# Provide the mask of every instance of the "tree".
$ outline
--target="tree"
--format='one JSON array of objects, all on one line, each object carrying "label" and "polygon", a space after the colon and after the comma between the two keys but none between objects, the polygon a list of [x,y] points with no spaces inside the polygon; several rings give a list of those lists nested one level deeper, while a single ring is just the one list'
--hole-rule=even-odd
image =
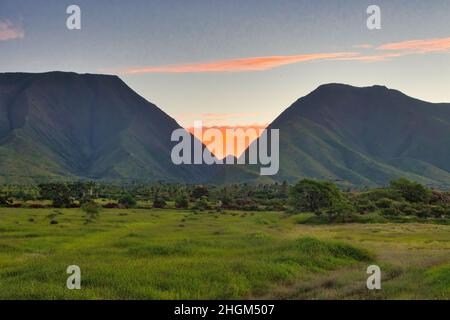
[{"label": "tree", "polygon": [[290,203],[297,211],[312,212],[318,213],[322,209],[331,207],[335,198],[339,198],[340,192],[336,186],[329,182],[324,182],[307,179],[304,179],[293,186],[290,190]]},{"label": "tree", "polygon": [[13,201],[8,195],[0,194],[0,206],[9,206],[13,204]]},{"label": "tree", "polygon": [[186,193],[182,192],[176,197],[175,201],[175,205],[177,208],[181,208],[186,209],[189,207],[189,201],[188,197]]},{"label": "tree", "polygon": [[200,186],[197,186],[193,189],[192,194],[191,194],[194,199],[199,199],[202,197],[208,197],[209,193],[208,189],[204,186],[202,185],[198,185]]},{"label": "tree", "polygon": [[199,210],[202,211],[210,209],[210,204],[209,206],[208,200],[206,196],[203,196],[195,202],[194,207],[195,210]]},{"label": "tree", "polygon": [[166,206],[166,201],[157,193],[156,193],[153,200],[153,208],[165,208]]},{"label": "tree", "polygon": [[59,208],[65,208],[73,206],[73,198],[71,195],[71,190],[66,183],[49,183],[47,184],[41,184],[38,186],[40,195],[42,199],[46,199],[51,200],[54,207]]},{"label": "tree", "polygon": [[420,184],[409,180],[405,178],[399,178],[399,179],[391,181],[390,184],[391,189],[399,192],[406,201],[417,203],[429,203],[431,199],[432,192]]},{"label": "tree", "polygon": [[333,183],[317,181],[308,179],[304,179],[293,186],[290,190],[290,202],[296,211],[313,212],[318,215],[325,213],[328,215],[328,221],[331,222],[339,217],[346,221],[346,217],[353,213],[354,209],[350,202],[345,198],[340,190]]},{"label": "tree", "polygon": [[100,208],[101,208],[98,204],[93,201],[89,201],[91,202],[87,202],[82,205],[81,208],[86,214],[86,223],[87,223],[91,222],[97,218],[100,212]]},{"label": "tree", "polygon": [[136,206],[137,202],[135,198],[130,194],[129,195],[128,193],[121,196],[118,201],[120,205],[121,205],[127,208],[131,208]]}]

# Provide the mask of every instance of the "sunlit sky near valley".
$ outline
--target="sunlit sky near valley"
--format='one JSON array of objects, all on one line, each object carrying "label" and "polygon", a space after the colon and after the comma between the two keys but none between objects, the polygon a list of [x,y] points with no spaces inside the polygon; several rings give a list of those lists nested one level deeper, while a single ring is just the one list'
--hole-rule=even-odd
[{"label": "sunlit sky near valley", "polygon": [[[413,0],[381,1],[277,0],[189,0],[78,1],[46,0],[0,0],[0,72],[40,72],[56,70],[95,73],[117,74],[133,89],[176,119],[185,127],[191,127],[194,120],[202,119],[206,126],[243,125],[265,125],[270,122],[294,101],[324,83],[337,82],[361,86],[380,84],[400,90],[409,95],[432,102],[450,102],[450,0],[417,1]],[[82,30],[67,30],[66,25],[66,7],[71,4],[79,4],[82,14]],[[366,25],[366,9],[372,3],[381,7],[382,30],[369,30]]]}]

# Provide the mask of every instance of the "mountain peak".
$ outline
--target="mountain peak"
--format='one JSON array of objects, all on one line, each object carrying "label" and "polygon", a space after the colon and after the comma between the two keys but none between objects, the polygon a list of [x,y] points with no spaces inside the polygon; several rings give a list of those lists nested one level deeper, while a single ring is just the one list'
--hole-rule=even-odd
[{"label": "mountain peak", "polygon": [[390,90],[389,88],[384,85],[375,85],[362,87],[354,86],[348,84],[338,83],[326,83],[328,84],[323,84],[318,87],[313,92],[317,91],[334,90],[371,90],[369,89],[376,90]]},{"label": "mountain peak", "polygon": [[13,72],[0,73],[0,81],[4,83],[8,83],[17,84],[23,81],[30,82],[38,81],[39,83],[46,82],[54,82],[65,83],[68,81],[96,81],[119,82],[123,82],[119,77],[115,75],[99,74],[94,74],[86,73],[84,74],[72,72],[56,71],[49,72],[37,73]]},{"label": "mountain peak", "polygon": [[1,153],[0,170],[0,183],[7,181],[17,183],[18,176],[23,181],[46,181],[54,178],[63,180],[75,177],[85,179],[128,181],[156,181],[160,180],[177,181],[203,179],[199,166],[176,166],[171,160],[171,151],[173,144],[170,139],[172,132],[180,128],[176,121],[132,90],[117,76],[91,74],[79,74],[71,72],[48,72],[44,73],[0,73],[0,149]]}]

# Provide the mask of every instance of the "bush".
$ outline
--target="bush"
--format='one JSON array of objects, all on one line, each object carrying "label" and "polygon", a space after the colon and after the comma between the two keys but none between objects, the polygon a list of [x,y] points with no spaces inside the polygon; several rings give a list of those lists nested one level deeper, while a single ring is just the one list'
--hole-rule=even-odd
[{"label": "bush", "polygon": [[400,212],[395,208],[385,208],[381,210],[381,215],[385,216],[386,217],[392,217],[400,215]]},{"label": "bush", "polygon": [[32,203],[27,206],[30,208],[35,209],[46,208],[46,206],[41,204],[36,203]]},{"label": "bush", "polygon": [[192,198],[197,199],[199,199],[203,197],[208,197],[209,193],[208,189],[204,186],[200,185],[194,188],[191,194]]},{"label": "bush", "polygon": [[162,197],[156,196],[153,201],[153,208],[165,208],[166,206],[166,202]]},{"label": "bush", "polygon": [[13,204],[13,200],[8,196],[4,195],[0,195],[0,206],[11,206]]},{"label": "bush", "polygon": [[102,207],[93,201],[91,201],[86,203],[85,203],[81,206],[81,210],[85,212],[86,214],[86,222],[91,222],[97,218],[100,212],[101,208]]},{"label": "bush", "polygon": [[377,208],[375,204],[371,201],[368,199],[364,197],[360,197],[356,196],[358,197],[353,197],[352,200],[357,211],[362,214],[375,211]]},{"label": "bush", "polygon": [[137,202],[133,196],[129,194],[124,194],[118,201],[118,203],[126,208],[132,208],[136,206]]},{"label": "bush", "polygon": [[206,196],[204,196],[202,197],[196,201],[194,205],[194,209],[197,210],[202,211],[211,209]]},{"label": "bush", "polygon": [[329,182],[324,182],[306,179],[304,179],[292,187],[290,191],[290,202],[294,208],[299,211],[313,212],[318,215],[327,214],[328,218],[328,222],[333,222],[338,216],[345,222],[354,212],[354,206],[335,185]]},{"label": "bush", "polygon": [[183,193],[178,196],[177,196],[175,200],[175,204],[176,208],[185,209],[187,209],[189,206],[189,201],[188,196],[184,193]]},{"label": "bush", "polygon": [[341,194],[338,188],[333,184],[328,182],[324,182],[306,179],[304,179],[292,187],[290,191],[290,204],[298,211],[319,213],[323,209],[330,208],[337,199],[341,198]]},{"label": "bush", "polygon": [[429,206],[419,206],[417,209],[417,216],[420,218],[426,218],[431,217],[431,210]]},{"label": "bush", "polygon": [[431,206],[430,209],[430,213],[433,217],[437,218],[441,218],[445,217],[448,213],[448,209],[442,206]]},{"label": "bush", "polygon": [[386,198],[382,198],[375,202],[376,207],[382,209],[389,208],[393,207],[394,203],[394,201],[390,199]]},{"label": "bush", "polygon": [[386,188],[382,189],[374,189],[367,192],[362,195],[368,199],[368,200],[376,202],[377,201],[381,199],[388,199],[396,201],[400,201],[403,200],[402,195],[397,191],[392,189]]},{"label": "bush", "polygon": [[433,189],[430,201],[430,203],[434,204],[449,205],[450,205],[450,193],[448,192],[444,192],[434,191]]},{"label": "bush", "polygon": [[394,180],[389,183],[392,189],[400,193],[404,199],[410,202],[421,203],[429,203],[432,195],[431,191],[426,188],[422,185],[418,183],[409,180],[405,178],[399,178],[401,179]]},{"label": "bush", "polygon": [[110,209],[114,208],[118,208],[121,206],[117,203],[105,203],[107,204],[103,204],[102,207],[105,208]]}]

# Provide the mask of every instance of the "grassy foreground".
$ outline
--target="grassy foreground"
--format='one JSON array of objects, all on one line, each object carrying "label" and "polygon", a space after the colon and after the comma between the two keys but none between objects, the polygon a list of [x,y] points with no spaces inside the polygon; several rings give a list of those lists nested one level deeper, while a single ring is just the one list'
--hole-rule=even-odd
[{"label": "grassy foreground", "polygon": [[[56,212],[50,209],[0,208],[0,299],[230,299],[237,298],[316,299],[390,299],[401,298],[450,299],[450,226],[430,224],[363,224],[317,225],[301,224],[302,216],[289,216],[276,212],[243,212],[231,211],[222,213],[145,209],[103,209],[97,222],[85,224],[84,214],[78,209],[63,209]],[[366,289],[366,267],[374,262],[382,268],[382,290],[375,292]],[[66,268],[70,265],[79,265],[82,273],[82,290],[68,290],[66,286]],[[56,220],[58,224],[50,224],[50,220]]]}]

